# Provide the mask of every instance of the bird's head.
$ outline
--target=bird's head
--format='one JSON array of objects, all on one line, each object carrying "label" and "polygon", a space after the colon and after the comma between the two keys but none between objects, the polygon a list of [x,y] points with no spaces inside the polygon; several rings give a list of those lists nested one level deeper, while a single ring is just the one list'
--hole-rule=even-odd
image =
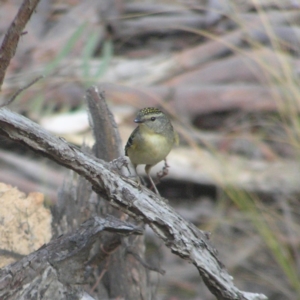
[{"label": "bird's head", "polygon": [[143,125],[147,128],[154,131],[156,133],[160,133],[164,131],[166,127],[171,125],[169,118],[161,111],[159,109],[151,107],[141,109],[138,113],[134,121],[136,123]]}]

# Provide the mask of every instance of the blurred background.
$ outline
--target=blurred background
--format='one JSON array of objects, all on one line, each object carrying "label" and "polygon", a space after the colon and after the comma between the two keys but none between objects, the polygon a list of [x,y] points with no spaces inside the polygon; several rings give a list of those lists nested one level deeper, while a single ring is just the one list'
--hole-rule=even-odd
[{"label": "blurred background", "polygon": [[[94,145],[84,98],[87,87],[95,85],[104,92],[110,108],[114,114],[124,145],[135,126],[133,119],[138,109],[149,106],[159,107],[169,114],[180,137],[180,144],[168,157],[169,173],[158,185],[159,191],[181,215],[202,230],[209,232],[212,245],[218,249],[219,256],[239,289],[266,294],[271,300],[300,299],[300,163],[300,98],[299,82],[300,62],[300,0],[184,0],[180,1],[160,0],[144,1],[116,0],[41,0],[19,43],[16,54],[9,67],[0,97],[1,103],[8,99],[20,88],[41,75],[46,76],[26,90],[8,107],[35,121],[51,132],[79,146],[83,144]],[[0,182],[16,187],[24,193],[37,192],[43,193],[45,206],[55,205],[57,194],[70,172],[22,146],[0,137]],[[195,267],[173,255],[148,228],[146,232],[147,259],[150,264],[157,265],[166,270],[165,276],[152,272],[151,279],[157,286],[157,299],[170,300],[184,299],[203,300],[215,299],[201,282]],[[0,0],[0,40],[19,9],[21,0]],[[1,240],[0,247],[20,253],[15,245]],[[152,169],[152,177],[163,168],[163,163]],[[11,198],[6,204],[12,206]]]}]

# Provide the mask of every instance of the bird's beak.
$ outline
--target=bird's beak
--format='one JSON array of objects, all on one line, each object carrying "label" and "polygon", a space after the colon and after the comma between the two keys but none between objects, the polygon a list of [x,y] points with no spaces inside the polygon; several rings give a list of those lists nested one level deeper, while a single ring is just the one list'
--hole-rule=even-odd
[{"label": "bird's beak", "polygon": [[142,123],[145,121],[141,120],[138,116],[134,121],[136,123]]}]

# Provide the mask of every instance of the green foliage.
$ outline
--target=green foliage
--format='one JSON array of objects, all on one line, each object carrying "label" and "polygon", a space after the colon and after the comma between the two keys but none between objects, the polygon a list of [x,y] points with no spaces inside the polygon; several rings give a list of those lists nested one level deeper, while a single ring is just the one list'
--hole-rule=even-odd
[{"label": "green foliage", "polygon": [[46,76],[50,74],[55,71],[56,68],[59,67],[60,63],[67,57],[72,50],[74,46],[82,36],[84,33],[87,26],[84,22],[83,24],[78,27],[66,42],[65,46],[64,47],[49,64],[45,67],[45,72],[44,70],[45,76]]},{"label": "green foliage", "polygon": [[101,62],[93,73],[92,67],[90,63],[92,59],[98,43],[98,33],[93,33],[90,37],[83,50],[82,57],[82,68],[83,78],[87,87],[97,83],[102,76],[106,72],[110,62],[113,55],[113,45],[111,40],[105,40],[103,46],[102,50],[102,54],[100,58]]},{"label": "green foliage", "polygon": [[[297,270],[297,265],[294,260],[287,245],[284,245],[280,240],[281,233],[279,228],[274,228],[274,224],[276,224],[276,218],[280,218],[268,206],[263,204],[261,200],[256,195],[248,193],[244,191],[238,190],[232,187],[228,187],[225,191],[229,197],[251,221],[254,227],[263,239],[279,266],[284,273],[293,289],[294,289],[298,296],[300,296],[300,288],[299,284],[300,280]],[[282,201],[286,201],[285,199],[281,199]]]},{"label": "green foliage", "polygon": [[[94,54],[97,48],[99,43],[100,36],[98,32],[94,32],[88,35],[86,34],[89,29],[86,23],[84,23],[78,27],[66,42],[64,47],[56,54],[55,58],[44,67],[43,73],[46,77],[44,83],[45,85],[48,77],[55,77],[62,66],[65,62],[73,62],[69,58],[75,45],[87,35],[88,36],[84,44],[81,56],[80,67],[77,71],[77,81],[86,87],[98,83],[101,77],[104,75],[108,68],[113,55],[113,44],[111,40],[104,40],[102,47],[102,54],[100,58],[94,58]],[[54,110],[57,109],[57,102],[55,98],[53,102],[49,101],[45,104],[45,94],[41,91],[33,96],[33,100],[29,104],[30,108],[29,110],[32,117],[42,115],[53,114]],[[67,111],[71,109],[67,103],[60,103],[59,111]],[[64,81],[70,81],[75,79],[67,78],[60,78]],[[38,90],[44,90],[42,88]]]}]

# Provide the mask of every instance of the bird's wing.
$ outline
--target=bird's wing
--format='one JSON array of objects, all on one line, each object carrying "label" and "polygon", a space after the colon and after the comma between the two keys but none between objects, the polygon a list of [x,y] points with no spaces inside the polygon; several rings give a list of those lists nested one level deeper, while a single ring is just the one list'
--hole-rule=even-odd
[{"label": "bird's wing", "polygon": [[137,132],[139,127],[136,127],[134,131],[131,134],[126,144],[125,149],[125,155],[128,156],[128,152],[127,154],[129,148],[134,147],[134,136],[136,135],[136,131]]}]

